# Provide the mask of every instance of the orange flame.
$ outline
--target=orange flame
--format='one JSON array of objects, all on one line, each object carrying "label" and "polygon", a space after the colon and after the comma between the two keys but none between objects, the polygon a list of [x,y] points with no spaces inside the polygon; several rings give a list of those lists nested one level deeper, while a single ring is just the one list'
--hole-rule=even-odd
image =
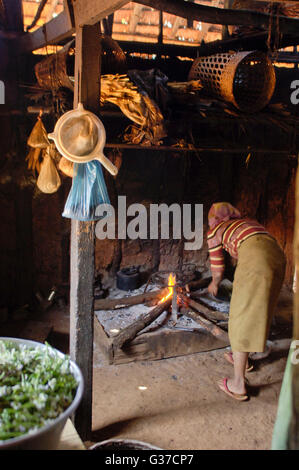
[{"label": "orange flame", "polygon": [[173,294],[173,287],[171,286],[175,286],[176,282],[176,276],[171,273],[169,276],[168,281],[168,291],[167,295],[162,298],[159,302],[160,303],[162,303],[169,299]]}]

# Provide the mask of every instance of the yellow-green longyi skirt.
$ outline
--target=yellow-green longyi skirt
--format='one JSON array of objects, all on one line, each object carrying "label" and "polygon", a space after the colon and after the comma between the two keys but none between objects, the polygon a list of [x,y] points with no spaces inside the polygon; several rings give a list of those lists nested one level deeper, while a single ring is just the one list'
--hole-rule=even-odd
[{"label": "yellow-green longyi skirt", "polygon": [[286,263],[284,253],[276,241],[269,236],[261,234],[262,235],[255,235],[242,242],[238,250],[238,260],[234,278],[232,296],[230,306],[229,321],[228,330],[232,351],[245,352],[262,352],[264,351],[277,301],[284,279]]}]

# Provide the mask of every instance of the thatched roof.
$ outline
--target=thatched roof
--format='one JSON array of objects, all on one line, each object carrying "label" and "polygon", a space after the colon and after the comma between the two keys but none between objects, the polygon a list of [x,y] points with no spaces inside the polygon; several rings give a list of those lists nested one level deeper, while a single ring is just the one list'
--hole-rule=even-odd
[{"label": "thatched roof", "polygon": [[[31,31],[33,31],[52,19],[54,17],[58,15],[63,9],[63,0],[48,0],[43,10],[41,17]],[[23,0],[24,27],[26,29],[32,22],[36,14],[39,5],[39,1],[33,0]]]},{"label": "thatched roof", "polygon": [[[159,11],[130,2],[114,13],[113,30],[113,38],[117,40],[149,42],[156,42],[159,34]],[[180,18],[170,14],[163,13],[163,39],[165,43],[188,45],[199,45],[202,40],[211,41],[216,40],[221,38],[221,26],[209,25],[205,25],[197,20],[188,25],[186,19]],[[40,18],[37,22],[35,27],[30,30],[33,31],[60,13],[63,9],[63,0],[48,0]],[[25,28],[33,22],[39,3],[35,0],[23,0],[24,22]],[[205,4],[211,6],[223,7],[223,0],[195,0],[195,3]]]},{"label": "thatched roof", "polygon": [[[149,43],[157,43],[159,35],[160,11],[133,2],[129,2],[114,13],[112,32],[112,38],[118,41],[125,41]],[[221,39],[222,31],[222,25],[213,25],[197,21],[187,21],[186,19],[170,14],[164,12],[162,20],[163,24],[163,42],[166,44],[171,44],[195,46],[199,46],[204,39],[205,43]],[[61,13],[63,9],[63,0],[47,0],[40,17],[33,28],[29,28],[31,32],[43,25],[53,18]],[[24,30],[33,22],[39,7],[46,0],[22,0],[24,17]],[[259,0],[235,0],[231,8],[240,9],[255,10],[269,13],[269,7],[272,3]],[[292,1],[278,4],[280,14],[291,17],[299,17],[299,3]],[[224,0],[189,0],[195,3],[222,8],[224,7]],[[0,0],[0,28],[5,29],[5,9],[2,3],[7,0]],[[47,50],[41,51],[35,51],[35,53],[48,53],[55,52],[50,45]],[[107,34],[104,23],[102,22],[103,33]]]}]

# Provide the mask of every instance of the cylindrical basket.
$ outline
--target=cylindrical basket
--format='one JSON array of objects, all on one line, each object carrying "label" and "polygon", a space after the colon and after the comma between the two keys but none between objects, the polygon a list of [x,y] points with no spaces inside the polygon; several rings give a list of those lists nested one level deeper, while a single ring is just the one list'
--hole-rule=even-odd
[{"label": "cylindrical basket", "polygon": [[41,88],[49,90],[57,90],[62,87],[70,89],[72,91],[74,91],[74,87],[73,83],[69,77],[68,64],[67,64],[70,51],[74,44],[74,39],[68,43],[59,51],[55,54],[52,54],[48,56],[40,62],[35,65],[35,73],[38,83]]},{"label": "cylindrical basket", "polygon": [[274,92],[276,80],[274,68],[269,58],[263,52],[257,51],[242,51],[244,52],[226,53],[221,53],[205,57],[196,58],[189,73],[188,80],[200,80],[205,90],[212,95],[232,104],[241,111],[251,113],[256,112],[264,108],[269,102]]}]

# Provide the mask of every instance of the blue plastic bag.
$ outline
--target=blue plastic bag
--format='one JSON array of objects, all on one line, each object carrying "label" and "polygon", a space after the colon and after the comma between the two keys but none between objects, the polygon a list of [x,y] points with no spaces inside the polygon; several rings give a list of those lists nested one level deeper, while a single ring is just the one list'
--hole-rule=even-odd
[{"label": "blue plastic bag", "polygon": [[96,160],[86,163],[74,163],[74,175],[71,189],[66,202],[62,216],[73,219],[83,221],[90,221],[102,219],[102,216],[96,216],[96,208],[101,204],[110,204],[110,201],[100,162]]}]

